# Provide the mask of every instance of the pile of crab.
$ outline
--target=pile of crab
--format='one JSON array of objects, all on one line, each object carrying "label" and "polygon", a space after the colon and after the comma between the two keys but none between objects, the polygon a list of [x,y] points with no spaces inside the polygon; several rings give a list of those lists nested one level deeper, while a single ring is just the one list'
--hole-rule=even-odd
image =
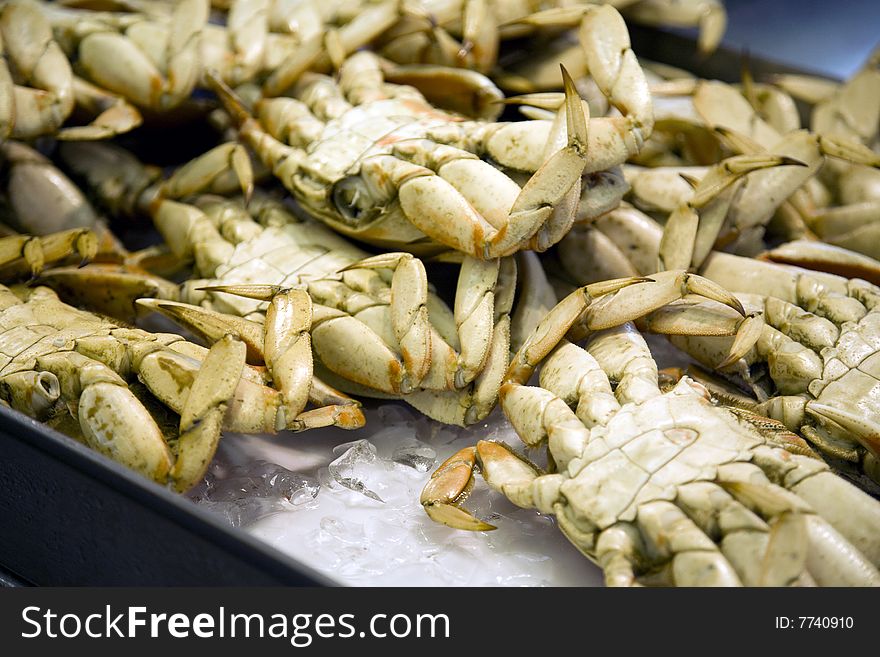
[{"label": "pile of crab", "polygon": [[[636,58],[627,24],[699,26],[699,49],[711,53],[723,35],[726,14],[718,0],[642,0],[602,3],[477,0],[227,0],[10,1],[0,5],[0,136],[4,234],[0,251],[0,397],[7,406],[31,415],[158,482],[184,492],[202,480],[224,430],[253,433],[363,426],[362,399],[398,399],[440,423],[474,425],[499,405],[526,446],[547,448],[544,470],[504,443],[483,441],[450,457],[427,481],[420,503],[431,518],[458,530],[492,530],[462,507],[477,474],[516,504],[555,516],[560,531],[616,585],[880,585],[880,261],[880,57],[843,83],[797,75],[729,84]],[[683,352],[682,369],[659,371],[641,332],[664,334]],[[157,311],[177,323],[186,333],[156,333],[135,326]]]}]

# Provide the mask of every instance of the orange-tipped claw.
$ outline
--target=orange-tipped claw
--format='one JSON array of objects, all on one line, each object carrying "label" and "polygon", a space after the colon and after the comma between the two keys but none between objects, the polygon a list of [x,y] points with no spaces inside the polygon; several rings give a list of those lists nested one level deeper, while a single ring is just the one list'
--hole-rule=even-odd
[{"label": "orange-tipped claw", "polygon": [[458,529],[473,531],[487,531],[496,528],[492,525],[481,521],[459,506],[467,498],[474,484],[474,472],[476,468],[476,448],[468,447],[457,452],[439,466],[422,492],[420,501],[429,517],[436,522]]}]

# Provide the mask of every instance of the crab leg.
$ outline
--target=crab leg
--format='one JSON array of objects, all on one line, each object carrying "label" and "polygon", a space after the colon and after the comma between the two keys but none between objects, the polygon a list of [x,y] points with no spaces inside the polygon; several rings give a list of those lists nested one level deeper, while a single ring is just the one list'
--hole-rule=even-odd
[{"label": "crab leg", "polygon": [[427,390],[417,391],[406,396],[406,401],[425,414],[444,423],[465,426],[472,424],[486,417],[495,406],[509,361],[510,335],[509,307],[505,312],[500,301],[496,305],[496,313],[500,313],[492,334],[489,351],[481,372],[469,386],[460,390]]},{"label": "crab leg", "polygon": [[726,29],[727,15],[722,0],[670,0],[641,0],[623,8],[623,14],[637,22],[642,22],[649,25],[677,25],[685,27],[699,26],[698,48],[701,54],[708,55],[716,50]]},{"label": "crab leg", "polygon": [[[740,302],[722,288],[704,278],[680,272],[662,272],[649,279],[640,278],[620,279],[589,285],[577,290],[557,305],[540,324],[531,337],[513,358],[508,373],[508,380],[523,383],[528,380],[535,367],[567,333],[571,339],[579,340],[591,331],[616,326],[644,315],[688,294],[698,294],[722,303],[745,315]],[[747,317],[738,331],[752,336],[752,323]],[[736,342],[738,350],[749,350],[748,339]],[[594,297],[606,297],[598,300]]]},{"label": "crab leg", "polygon": [[200,192],[211,191],[211,186],[228,171],[232,170],[246,201],[250,199],[254,186],[254,176],[250,160],[245,150],[240,144],[226,143],[213,148],[175,171],[173,175],[163,182],[157,193],[160,197],[180,198]]},{"label": "crab leg", "polygon": [[83,264],[94,258],[97,252],[97,236],[89,229],[71,229],[58,233],[52,233],[43,237],[35,237],[28,235],[11,235],[0,239],[0,269],[7,280],[25,274],[35,277],[40,273],[47,262],[52,263],[61,260],[74,253],[81,256]]},{"label": "crab leg", "polygon": [[502,110],[503,94],[488,78],[472,70],[442,66],[421,65],[415,66],[396,66],[383,62],[384,81],[401,86],[391,93],[395,97],[400,93],[409,93],[409,87],[415,87],[430,104],[461,114],[489,121],[496,121]]},{"label": "crab leg", "polygon": [[855,585],[879,585],[880,581],[876,568],[835,529],[796,496],[770,482],[761,468],[751,463],[733,463],[720,466],[718,472],[718,482],[734,497],[759,515],[768,520],[775,530],[784,522],[800,521],[801,525],[797,530],[800,536],[778,537],[781,543],[801,544],[801,552],[798,556],[807,570],[820,585],[850,586]]},{"label": "crab leg", "polygon": [[[262,413],[268,420],[270,411],[273,416],[269,431],[284,429],[303,430],[336,421],[345,428],[355,428],[362,425],[364,419],[358,410],[344,408],[345,402],[333,408],[304,411],[308,399],[321,396],[311,394],[312,382],[312,356],[310,335],[308,330],[311,325],[311,298],[302,290],[281,291],[270,286],[226,286],[225,291],[270,301],[264,327],[245,319],[181,303],[139,298],[138,304],[163,313],[213,343],[230,333],[245,343],[251,361],[265,363],[280,394],[278,400],[268,387],[263,392],[266,408]],[[242,404],[242,408],[250,408],[261,403],[259,398],[251,398],[258,390],[251,391],[246,388],[236,392],[236,399],[246,393],[252,400]],[[229,413],[227,423],[239,416],[246,417],[243,411]],[[322,395],[328,396],[329,390],[321,388]],[[347,406],[357,406],[356,402],[349,400]]]},{"label": "crab leg", "polygon": [[80,78],[73,76],[73,91],[78,108],[87,110],[96,116],[89,124],[82,126],[72,126],[61,129],[56,135],[57,139],[70,141],[107,139],[131,131],[142,124],[143,118],[139,111],[121,96],[110,93]]},{"label": "crab leg", "polygon": [[178,491],[184,491],[195,485],[204,474],[216,450],[229,401],[236,389],[245,363],[245,345],[228,335],[212,346],[205,358],[191,387],[181,412],[180,429],[176,460],[170,474]]},{"label": "crab leg", "polygon": [[[677,586],[742,586],[741,581],[734,568],[711,539],[680,508],[669,502],[657,501],[639,507],[637,518],[645,544],[645,550],[657,554],[661,561],[665,561],[664,572],[659,573],[659,578]],[[775,567],[779,565],[779,558],[771,561]],[[768,582],[777,585],[788,582]],[[779,575],[778,567],[774,574]]]},{"label": "crab leg", "polygon": [[[396,22],[399,18],[398,2],[386,1],[371,6],[358,14],[356,18],[338,30],[333,38],[337,43],[343,57],[359,47],[368,43]],[[330,58],[324,50],[326,40],[325,35],[319,34],[305,42],[296,57],[291,57],[273,72],[262,87],[265,96],[280,96],[308,69],[327,70],[330,64]]]},{"label": "crab leg", "polygon": [[38,278],[40,284],[45,285],[55,290],[73,305],[88,308],[96,312],[128,322],[134,323],[137,318],[136,300],[147,297],[175,300],[178,296],[178,287],[170,281],[126,265],[120,266],[112,264],[93,264],[88,267],[76,267],[72,266],[58,267],[41,272]]},{"label": "crab leg", "polygon": [[0,264],[6,265],[20,259],[24,261],[32,276],[36,276],[44,267],[46,259],[40,238],[27,235],[11,235],[0,239]]},{"label": "crab leg", "polygon": [[138,106],[158,110],[172,109],[188,98],[199,77],[199,35],[208,18],[209,3],[205,0],[183,0],[177,3],[168,25],[167,45],[161,55],[166,73],[161,72],[158,63],[134,39],[154,37],[148,26],[124,36],[114,31],[96,32],[88,35],[79,43],[78,60],[89,79],[102,87],[129,99]]},{"label": "crab leg", "polygon": [[474,484],[474,471],[476,467],[476,447],[467,447],[452,455],[432,473],[431,479],[422,492],[420,500],[427,514],[435,521],[455,528],[482,531],[494,529],[492,525],[478,520],[457,506],[465,500]]},{"label": "crab leg", "polygon": [[518,350],[528,336],[537,326],[540,321],[557,303],[557,298],[537,254],[532,251],[522,251],[517,254],[517,277],[520,283],[520,287],[518,301],[511,320],[511,331],[510,341],[512,350]]},{"label": "crab leg", "polygon": [[669,217],[660,245],[660,269],[699,268],[713,247],[732,202],[734,190],[729,188],[747,174],[761,169],[802,163],[789,157],[765,154],[731,157],[709,170],[696,187],[692,198],[685,204],[679,206]]},{"label": "crab leg", "polygon": [[259,71],[264,57],[264,51],[267,46],[269,25],[269,14],[273,3],[268,0],[254,0],[242,1],[232,2],[227,17],[225,31],[229,47],[233,54],[230,70],[224,71],[224,78],[236,85],[254,78]]},{"label": "crab leg", "polygon": [[534,25],[580,25],[579,36],[586,60],[588,70],[605,97],[622,113],[623,117],[593,119],[590,127],[589,160],[585,172],[589,173],[620,164],[629,157],[639,152],[653,131],[654,119],[651,97],[646,80],[631,46],[626,24],[618,11],[610,3],[598,6],[576,6],[539,12],[516,22]]},{"label": "crab leg", "polygon": [[[36,88],[14,85],[13,92],[14,121],[7,118],[4,122],[11,132],[4,135],[17,139],[32,139],[43,134],[55,132],[64,122],[73,110],[74,104],[73,77],[69,61],[53,38],[51,27],[42,14],[40,8],[34,2],[17,1],[6,3],[0,14],[0,44],[9,60],[15,65],[22,77]],[[10,114],[8,108],[10,100],[7,96],[5,114]],[[0,66],[8,73],[5,61]]]}]

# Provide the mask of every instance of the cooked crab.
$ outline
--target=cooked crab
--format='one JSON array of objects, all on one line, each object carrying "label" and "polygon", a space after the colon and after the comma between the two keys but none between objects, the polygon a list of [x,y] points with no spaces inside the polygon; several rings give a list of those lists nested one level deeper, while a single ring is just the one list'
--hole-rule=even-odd
[{"label": "cooked crab", "polygon": [[[180,337],[119,327],[95,315],[64,305],[49,288],[40,287],[25,291],[21,299],[5,286],[0,291],[2,306],[0,313],[4,351],[0,373],[0,396],[14,408],[41,419],[53,413],[59,403],[78,419],[79,436],[86,444],[148,477],[184,491],[200,480],[214,453],[226,415],[248,410],[237,397],[244,385],[240,383],[245,356],[245,344],[226,337],[209,352],[185,341]],[[181,415],[179,433],[173,450],[154,419],[128,388],[127,378],[138,376],[151,392]]]},{"label": "cooked crab", "polygon": [[[594,41],[597,70],[602,69],[601,87],[627,115],[586,120],[585,109],[569,79],[566,85],[566,99],[557,121],[543,120],[497,123],[467,120],[432,107],[411,87],[384,83],[381,64],[373,54],[363,52],[350,57],[341,68],[339,85],[326,77],[304,76],[296,88],[297,99],[272,99],[259,108],[259,120],[255,120],[218,78],[213,85],[240,127],[240,135],[308,211],[341,233],[387,248],[402,248],[419,253],[451,248],[484,260],[507,255],[524,248],[549,248],[571,227],[580,193],[581,175],[612,169],[637,150],[652,128],[650,102],[639,66],[628,45],[626,29],[618,15],[610,9],[597,18],[595,30],[606,29],[610,39]],[[534,173],[523,188],[478,155],[486,155],[502,167]]]},{"label": "cooked crab", "polygon": [[[132,129],[142,122],[139,113],[121,98],[92,85],[76,77],[66,56],[53,37],[51,26],[36,3],[30,0],[13,0],[0,7],[0,52],[3,56],[0,62],[0,138],[33,139],[42,135],[53,135],[60,139],[103,139]],[[63,127],[77,105],[94,118],[88,125]]]},{"label": "cooked crab", "polygon": [[[709,251],[698,272],[736,294],[748,312],[764,317],[759,339],[742,360],[723,363],[721,371],[739,380],[756,396],[754,409],[779,420],[808,439],[821,452],[858,472],[879,480],[877,433],[878,408],[871,363],[878,342],[875,329],[879,289],[864,280],[811,271],[787,265]],[[650,275],[664,249],[678,258],[677,248],[660,226],[634,208],[620,208],[588,226],[580,227],[565,238],[559,249],[564,274],[580,284],[613,276]],[[674,337],[673,342],[704,365],[716,370],[729,344],[728,338]],[[878,277],[878,264],[865,257],[861,266],[851,253],[836,262],[841,271]],[[826,252],[822,258],[827,265],[838,256],[833,247],[818,243]],[[705,322],[725,321],[717,312],[706,310]],[[584,258],[585,249],[595,254],[593,259]],[[704,311],[692,308],[686,311],[692,314]]]},{"label": "cooked crab", "polygon": [[488,483],[518,505],[555,516],[562,532],[582,552],[603,569],[608,586],[644,584],[686,586],[879,585],[880,503],[833,474],[823,462],[788,450],[804,451],[797,438],[766,428],[771,424],[712,404],[705,388],[687,377],[665,394],[658,387],[657,367],[646,344],[631,324],[593,334],[586,350],[568,342],[533,353],[529,361],[534,366],[547,355],[538,387],[522,386],[532,367],[511,375],[502,393],[502,407],[522,440],[531,447],[547,444],[549,469],[546,473],[504,444],[483,441],[454,455],[441,465],[423,491],[421,501],[430,517],[456,528],[481,531],[493,528],[459,507],[469,492],[477,466]]}]

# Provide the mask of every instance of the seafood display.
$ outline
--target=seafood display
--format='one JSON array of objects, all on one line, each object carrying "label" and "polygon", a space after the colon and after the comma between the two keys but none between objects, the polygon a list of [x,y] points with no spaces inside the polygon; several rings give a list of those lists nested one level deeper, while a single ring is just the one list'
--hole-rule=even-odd
[{"label": "seafood display", "polygon": [[[744,69],[739,83],[714,80],[638,56],[629,25],[693,28],[695,58],[718,49],[727,18],[720,0],[597,2],[469,0],[179,0],[10,0],[0,13],[0,401],[240,526],[315,504],[340,489],[381,515],[390,463],[411,469],[389,506],[425,540],[492,541],[485,532],[527,527],[516,546],[552,542],[555,528],[615,586],[880,586],[880,287],[876,233],[880,214],[880,50],[845,82],[789,74],[768,78]],[[230,465],[224,444],[267,434],[296,454],[296,433],[335,445],[325,466],[263,460],[259,447]],[[479,473],[492,491],[532,515],[486,514],[490,501],[468,511]],[[645,339],[650,333],[669,338],[662,369]]]}]

